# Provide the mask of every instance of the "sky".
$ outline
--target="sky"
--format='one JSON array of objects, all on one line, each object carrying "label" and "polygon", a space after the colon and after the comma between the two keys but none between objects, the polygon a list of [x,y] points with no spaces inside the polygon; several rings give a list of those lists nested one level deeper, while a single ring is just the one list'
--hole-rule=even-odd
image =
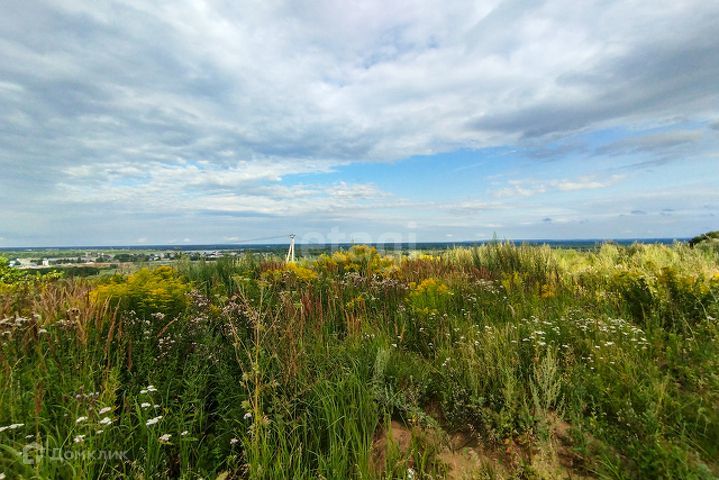
[{"label": "sky", "polygon": [[477,1],[238,1],[156,0],[152,1],[4,0],[0,24],[0,246],[191,244],[282,240],[292,231],[302,242],[473,241],[492,238],[529,239],[689,237],[719,226],[719,1],[505,0]]}]

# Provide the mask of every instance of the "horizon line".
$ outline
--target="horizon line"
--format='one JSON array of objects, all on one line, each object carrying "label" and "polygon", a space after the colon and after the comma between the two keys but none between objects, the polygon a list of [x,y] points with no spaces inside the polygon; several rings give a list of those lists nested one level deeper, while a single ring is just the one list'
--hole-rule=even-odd
[{"label": "horizon line", "polygon": [[[600,243],[615,242],[672,241],[687,241],[694,237],[688,236],[686,237],[633,237],[593,238],[501,238],[470,240],[443,240],[408,242],[348,242],[326,243],[295,243],[299,246],[312,246],[316,247],[366,245],[372,246],[383,245],[417,245],[440,244],[477,244],[495,242],[531,242],[535,243],[546,242],[591,242]],[[127,244],[105,245],[58,245],[8,246],[0,246],[0,251],[55,249],[120,249],[124,248],[139,249],[145,248],[152,249],[172,249],[198,247],[242,247],[275,246],[289,245],[289,242],[268,242],[266,243],[213,243],[153,244]]]}]

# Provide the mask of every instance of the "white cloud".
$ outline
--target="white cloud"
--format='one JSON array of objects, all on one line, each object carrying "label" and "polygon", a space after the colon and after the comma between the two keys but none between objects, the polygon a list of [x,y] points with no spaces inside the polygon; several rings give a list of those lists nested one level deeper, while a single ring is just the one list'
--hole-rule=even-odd
[{"label": "white cloud", "polygon": [[300,184],[287,185],[280,182],[282,175],[315,172],[323,168],[303,162],[280,161],[272,162],[239,162],[236,166],[226,167],[206,162],[182,165],[171,165],[152,163],[142,168],[130,164],[84,165],[67,168],[68,181],[60,184],[56,201],[73,202],[80,210],[83,205],[109,205],[138,213],[182,213],[201,212],[223,214],[263,215],[267,216],[310,215],[314,212],[339,212],[343,209],[356,209],[385,200],[389,195],[371,184],[339,182],[328,185]]},{"label": "white cloud", "polygon": [[551,182],[550,185],[554,186],[561,191],[569,191],[586,190],[606,188],[616,182],[602,182],[595,180],[584,179],[574,180],[575,181],[567,180],[563,180],[555,182]]},{"label": "white cloud", "polygon": [[[511,2],[399,2],[388,8],[387,2],[373,1],[349,9],[344,2],[235,4],[187,1],[171,2],[128,2],[124,6],[92,2],[18,6],[0,27],[7,83],[24,89],[22,101],[32,103],[29,113],[38,129],[48,130],[41,143],[79,142],[88,158],[128,156],[134,161],[187,159],[223,162],[221,151],[229,162],[258,155],[323,159],[390,159],[460,147],[472,147],[503,143],[536,129],[572,129],[577,116],[587,117],[583,124],[634,116],[642,85],[624,84],[626,95],[611,99],[611,112],[603,110],[612,87],[602,75],[632,74],[634,57],[648,45],[659,45],[664,53],[699,50],[712,41],[712,23],[719,11],[705,2],[583,4],[561,1],[519,6]],[[683,98],[675,85],[664,93],[678,101],[670,113],[698,116],[714,112],[708,103]],[[697,82],[681,86],[716,96],[717,90],[700,71],[686,75]],[[645,111],[645,120],[654,122],[665,107],[656,100],[657,110]],[[521,118],[544,120],[544,125],[526,126]],[[547,105],[553,105],[555,115],[541,118]],[[716,70],[718,62],[707,59],[709,72]],[[625,82],[646,80],[625,75]],[[32,37],[22,33],[33,25]]]},{"label": "white cloud", "polygon": [[[231,2],[198,0],[101,2],[74,0],[59,2],[10,0],[0,20],[0,158],[0,188],[6,208],[0,220],[12,227],[13,238],[29,239],[37,231],[50,236],[55,226],[42,212],[80,204],[84,212],[62,217],[68,222],[88,226],[84,211],[111,217],[129,211],[140,214],[224,214],[297,217],[308,222],[369,218],[377,222],[405,222],[423,208],[453,216],[447,222],[459,224],[475,211],[509,209],[486,198],[410,201],[368,182],[300,177],[333,172],[348,164],[388,161],[424,154],[502,145],[534,145],[579,131],[664,125],[680,118],[687,123],[714,125],[719,94],[719,43],[714,29],[719,19],[719,4],[697,0],[670,2],[540,2],[435,0],[390,2],[375,0],[350,5],[342,1]],[[513,181],[495,193],[497,198],[530,197],[549,192],[572,192],[607,189],[619,180],[579,176],[552,180]],[[700,139],[687,132],[615,142],[609,155],[689,146]]]},{"label": "white cloud", "polygon": [[557,192],[555,191],[568,192],[609,188],[618,183],[625,177],[622,175],[613,175],[603,181],[598,180],[592,177],[581,177],[573,179],[556,179],[543,181],[533,180],[508,180],[508,186],[498,189],[494,192],[494,196],[498,198],[521,197],[528,197],[549,192]]}]

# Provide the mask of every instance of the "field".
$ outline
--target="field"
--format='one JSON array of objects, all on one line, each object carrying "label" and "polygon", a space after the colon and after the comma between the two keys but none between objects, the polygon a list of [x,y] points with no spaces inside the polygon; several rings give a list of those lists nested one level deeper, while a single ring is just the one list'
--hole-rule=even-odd
[{"label": "field", "polygon": [[0,267],[0,479],[29,478],[392,479],[717,478],[719,465],[719,248],[699,245],[605,245],[590,251],[492,243],[480,247],[386,256],[362,246],[285,264],[282,260],[248,254],[204,262],[182,261],[127,273],[86,278],[38,275]]}]

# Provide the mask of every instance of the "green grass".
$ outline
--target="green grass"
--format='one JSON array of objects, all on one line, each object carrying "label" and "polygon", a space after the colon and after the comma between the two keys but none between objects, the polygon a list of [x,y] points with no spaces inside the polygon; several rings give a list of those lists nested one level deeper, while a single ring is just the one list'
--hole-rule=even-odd
[{"label": "green grass", "polygon": [[512,478],[717,478],[719,465],[719,253],[712,247],[641,245],[624,247],[608,244],[593,252],[494,243],[475,248],[406,256],[382,256],[368,246],[304,260],[289,267],[278,259],[247,255],[210,262],[190,262],[94,279],[16,276],[3,271],[0,286],[0,471],[8,478],[250,478],[255,479]]}]

